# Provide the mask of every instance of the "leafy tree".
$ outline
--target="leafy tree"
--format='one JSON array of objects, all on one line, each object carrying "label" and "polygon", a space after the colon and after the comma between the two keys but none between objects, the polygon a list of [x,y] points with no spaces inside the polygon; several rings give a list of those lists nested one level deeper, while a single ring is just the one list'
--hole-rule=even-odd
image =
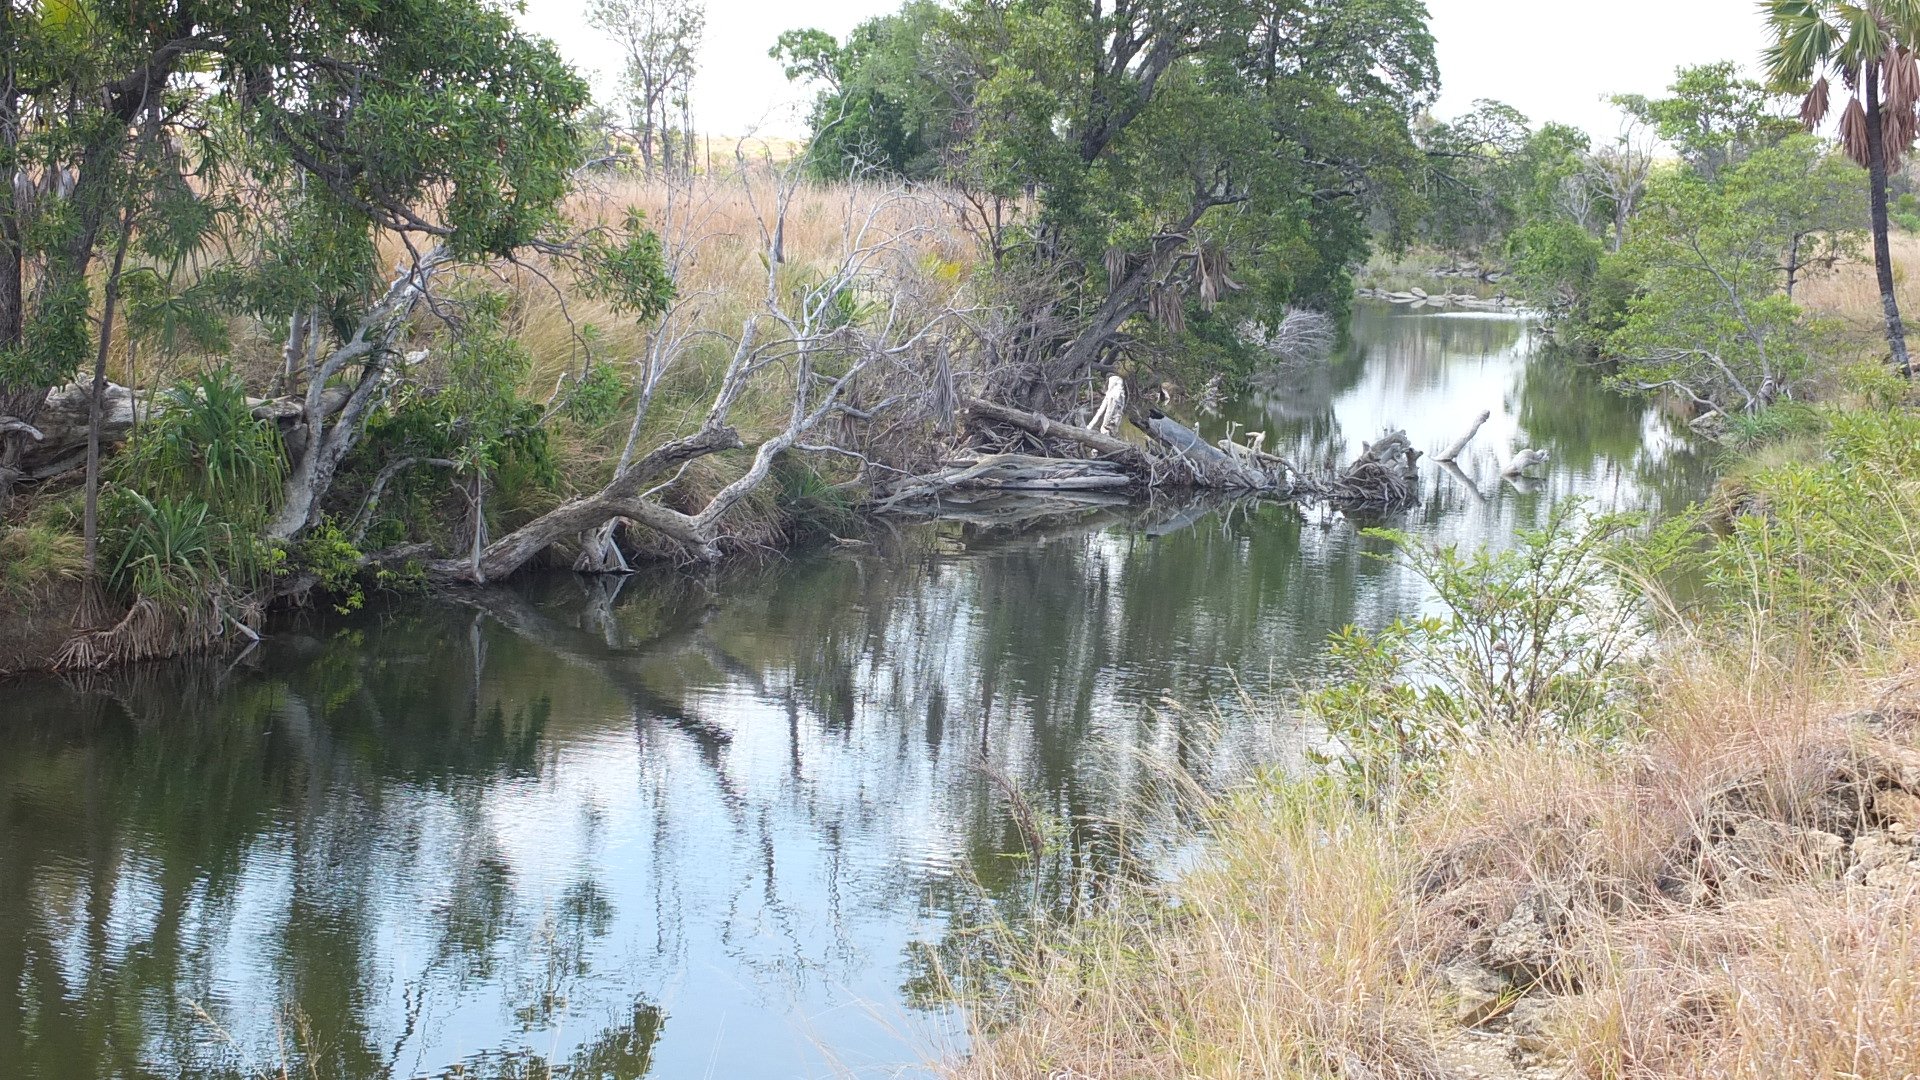
[{"label": "leafy tree", "polygon": [[[558,207],[579,157],[580,119],[589,91],[547,43],[520,33],[509,14],[482,0],[435,0],[209,3],[204,0],[49,0],[0,8],[8,48],[0,59],[0,168],[21,180],[0,190],[0,415],[30,424],[50,388],[70,378],[91,345],[89,273],[121,222],[132,222],[134,252],[153,265],[221,229],[232,243],[198,253],[190,281],[147,293],[170,304],[219,302],[289,326],[287,388],[299,392],[302,435],[269,534],[291,538],[314,522],[338,464],[354,446],[396,363],[395,344],[433,277],[458,264],[553,245],[563,224]],[[138,188],[123,182],[143,121],[165,135]],[[0,496],[28,435],[10,426],[0,438]],[[397,273],[381,267],[381,240],[409,253]],[[244,190],[247,214],[224,214]]]},{"label": "leafy tree", "polygon": [[1868,171],[1870,224],[1888,342],[1893,363],[1910,379],[1913,368],[1897,298],[1889,246],[1888,182],[1913,143],[1920,120],[1920,69],[1913,52],[1920,47],[1920,3],[1913,0],[1765,0],[1773,44],[1767,50],[1767,70],[1774,88],[1803,96],[1800,117],[1810,130],[1826,119],[1832,99],[1831,78],[1837,76],[1852,93],[1840,121],[1841,145],[1849,157]]},{"label": "leafy tree", "polygon": [[[1346,268],[1366,250],[1375,211],[1400,222],[1413,205],[1419,159],[1408,127],[1435,90],[1435,63],[1423,5],[1413,0],[1134,0],[1096,6],[1053,0],[965,0],[918,33],[913,77],[949,95],[951,120],[938,136],[952,151],[943,175],[966,191],[970,217],[1000,266],[1025,280],[1064,282],[1065,333],[1039,328],[1021,342],[1030,398],[1076,382],[1124,339],[1123,327],[1142,314],[1174,334],[1183,329],[1188,307],[1210,308],[1244,285],[1246,308],[1266,316],[1291,299],[1338,307],[1349,293]],[[816,34],[786,38],[785,54],[795,72],[850,73],[846,51],[827,52]],[[899,131],[934,132],[907,108]],[[816,123],[839,113],[829,106],[816,114]]]},{"label": "leafy tree", "polygon": [[1609,349],[1627,361],[1618,378],[1637,388],[1669,387],[1683,392],[1706,409],[1754,412],[1785,396],[1808,371],[1814,334],[1784,288],[1804,266],[1807,251],[1843,252],[1852,243],[1842,220],[1860,203],[1859,185],[1844,182],[1853,172],[1810,136],[1800,136],[1757,152],[1714,184],[1695,172],[1680,170],[1660,174],[1651,185],[1641,228],[1619,258],[1639,287],[1627,304],[1624,322],[1609,338]]},{"label": "leafy tree", "polygon": [[770,54],[784,64],[788,78],[822,86],[811,113],[812,144],[808,164],[815,176],[829,180],[871,170],[916,179],[936,177],[953,142],[955,97],[965,95],[968,77],[944,64],[941,33],[947,17],[938,5],[927,0],[910,0],[899,12],[863,22],[843,43],[818,30],[792,30],[782,34]]},{"label": "leafy tree", "polygon": [[1505,237],[1517,221],[1530,184],[1528,150],[1534,137],[1526,117],[1508,105],[1483,99],[1470,113],[1449,123],[1435,124],[1419,133],[1419,142],[1430,163],[1425,173],[1423,229],[1428,242],[1449,251],[1473,254]]},{"label": "leafy tree", "polygon": [[1531,221],[1553,216],[1568,217],[1582,228],[1593,229],[1590,195],[1580,178],[1582,162],[1591,149],[1591,140],[1585,132],[1567,125],[1547,122],[1528,139],[1520,165],[1522,187],[1517,197],[1522,218]]},{"label": "leafy tree", "polygon": [[1617,95],[1613,100],[1625,113],[1654,130],[1662,140],[1673,146],[1687,166],[1704,179],[1712,181],[1762,147],[1772,145],[1793,132],[1796,126],[1778,105],[1780,98],[1758,82],[1740,78],[1734,62],[1723,62],[1681,68],[1669,88],[1670,97],[1651,99],[1641,95]]},{"label": "leafy tree", "polygon": [[1867,220],[1867,178],[1845,158],[1831,152],[1827,144],[1810,135],[1797,134],[1756,152],[1725,178],[1726,195],[1767,236],[1777,252],[1781,286],[1789,300],[1810,271],[1833,269],[1841,259],[1857,255],[1861,246],[1861,223]]},{"label": "leafy tree", "polygon": [[1509,238],[1508,255],[1517,293],[1559,323],[1579,329],[1592,323],[1589,306],[1600,272],[1605,249],[1604,243],[1585,226],[1565,216],[1551,216],[1527,222]]}]

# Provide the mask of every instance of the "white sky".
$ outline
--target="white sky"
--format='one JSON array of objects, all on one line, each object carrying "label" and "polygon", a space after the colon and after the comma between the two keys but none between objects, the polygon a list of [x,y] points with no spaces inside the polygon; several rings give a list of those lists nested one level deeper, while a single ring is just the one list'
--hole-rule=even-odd
[{"label": "white sky", "polygon": [[[1617,129],[1616,115],[1603,99],[1612,93],[1658,93],[1680,65],[1732,59],[1754,67],[1762,45],[1763,28],[1755,0],[1428,0],[1438,46],[1443,88],[1436,115],[1444,119],[1466,111],[1476,98],[1493,97],[1515,106],[1536,122],[1557,119],[1606,137]],[[767,53],[782,30],[811,26],[842,36],[863,19],[897,9],[899,0],[708,0],[708,26],[694,100],[698,128],[716,134],[758,133],[789,137],[804,134],[804,94],[791,87]],[[528,27],[550,37],[604,91],[618,72],[618,53],[584,21],[585,0],[526,0]]]}]

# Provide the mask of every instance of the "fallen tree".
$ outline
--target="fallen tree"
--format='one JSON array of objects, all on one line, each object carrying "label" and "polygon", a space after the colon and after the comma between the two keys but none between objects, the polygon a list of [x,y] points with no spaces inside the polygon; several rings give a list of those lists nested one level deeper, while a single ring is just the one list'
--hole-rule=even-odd
[{"label": "fallen tree", "polygon": [[[904,401],[900,394],[859,409],[847,402],[848,391],[871,369],[900,366],[929,346],[932,333],[954,313],[951,309],[921,310],[908,289],[888,287],[900,275],[910,274],[924,215],[906,212],[917,197],[902,186],[848,221],[840,262],[797,291],[774,255],[793,189],[783,180],[761,223],[767,281],[762,309],[746,318],[716,395],[697,429],[640,454],[635,451],[658,382],[682,358],[693,333],[685,304],[667,310],[647,355],[637,359],[639,391],[626,447],[610,479],[598,490],[568,501],[462,558],[432,560],[426,567],[434,579],[479,584],[509,576],[554,546],[576,542],[582,551],[574,565],[584,570],[617,572],[626,568],[614,535],[626,522],[649,529],[675,541],[690,560],[708,562],[721,558],[724,517],[766,482],[779,458],[793,452],[839,453],[866,460],[854,450],[805,441],[832,416],[869,421]],[[694,461],[748,446],[730,416],[763,374],[785,372],[786,416],[783,426],[758,441],[748,468],[695,510],[671,506],[664,495]],[[864,320],[847,320],[842,298],[855,289],[884,295],[884,310]]]},{"label": "fallen tree", "polygon": [[1304,475],[1284,458],[1264,451],[1265,433],[1252,432],[1245,445],[1226,439],[1212,445],[1197,431],[1157,410],[1133,419],[1146,441],[1133,443],[1117,436],[978,398],[963,402],[974,435],[970,449],[943,462],[937,471],[904,478],[885,488],[873,508],[878,512],[915,511],[951,493],[973,491],[1207,491],[1230,495],[1313,498],[1345,505],[1385,508],[1409,504],[1417,498],[1420,454],[1403,432],[1394,432],[1364,448],[1359,458],[1340,472],[1323,476]]}]

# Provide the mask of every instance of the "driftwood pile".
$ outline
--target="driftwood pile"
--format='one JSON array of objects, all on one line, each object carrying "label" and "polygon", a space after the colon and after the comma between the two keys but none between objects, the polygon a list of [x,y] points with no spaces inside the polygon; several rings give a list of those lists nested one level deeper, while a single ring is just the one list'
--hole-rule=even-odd
[{"label": "driftwood pile", "polygon": [[1341,473],[1313,481],[1313,494],[1326,501],[1348,506],[1383,509],[1409,505],[1416,500],[1420,489],[1418,463],[1422,455],[1403,431],[1395,431],[1374,443],[1363,444],[1362,454]]},{"label": "driftwood pile", "polygon": [[1522,303],[1508,296],[1484,297],[1469,293],[1431,293],[1419,288],[1398,291],[1381,289],[1362,288],[1355,291],[1358,298],[1378,300],[1413,309],[1438,308],[1457,308],[1470,311],[1517,312],[1524,310]]},{"label": "driftwood pile", "polygon": [[[882,512],[910,511],[988,494],[1020,493],[1133,495],[1151,491],[1205,491],[1231,496],[1310,498],[1347,506],[1383,509],[1414,503],[1419,491],[1418,463],[1422,455],[1403,432],[1395,432],[1370,445],[1345,469],[1323,475],[1307,474],[1282,457],[1266,452],[1264,432],[1247,432],[1243,442],[1228,438],[1212,444],[1191,428],[1156,410],[1134,418],[1134,425],[1147,436],[1141,442],[977,398],[963,400],[974,445],[942,461],[937,471],[900,480],[882,494],[875,507]],[[1103,405],[1103,413],[1112,413],[1111,396]]]},{"label": "driftwood pile", "polygon": [[[1209,493],[1226,498],[1246,496],[1307,499],[1355,509],[1384,511],[1412,505],[1420,498],[1422,453],[1404,431],[1393,431],[1364,446],[1358,457],[1345,467],[1312,474],[1265,450],[1266,433],[1250,432],[1211,443],[1193,429],[1158,411],[1132,415],[1132,424],[1146,437],[1136,442],[1119,437],[1113,417],[1121,406],[1123,391],[1112,385],[1090,425],[1085,427],[978,398],[962,399],[970,445],[941,462],[938,470],[900,480],[881,493],[875,508],[882,512],[940,511],[1026,495],[1065,499],[1121,500],[1149,492]],[[1483,411],[1457,440],[1437,453],[1434,461],[1472,487],[1454,463],[1492,416]],[[1524,470],[1547,460],[1543,451],[1522,450],[1511,458],[1502,474],[1519,485]]]}]

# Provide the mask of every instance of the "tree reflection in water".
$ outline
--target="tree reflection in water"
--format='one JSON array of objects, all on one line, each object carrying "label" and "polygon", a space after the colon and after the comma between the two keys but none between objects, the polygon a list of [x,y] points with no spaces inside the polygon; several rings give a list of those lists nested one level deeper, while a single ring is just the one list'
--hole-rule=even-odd
[{"label": "tree reflection in water", "polygon": [[[872,544],[697,577],[549,578],[448,602],[408,601],[356,617],[292,619],[244,662],[148,666],[78,684],[10,684],[0,718],[0,1072],[25,1077],[315,1075],[328,1077],[806,1075],[915,1061],[961,1038],[928,966],[980,919],[1093,904],[1101,885],[1162,866],[1180,814],[1162,762],[1217,783],[1250,756],[1286,759],[1302,738],[1279,715],[1231,716],[1242,686],[1281,690],[1309,674],[1326,633],[1348,623],[1378,625],[1423,603],[1418,585],[1340,517],[1281,505],[1122,504],[969,505],[959,521],[875,531]],[[1657,411],[1606,396],[1587,374],[1535,354],[1520,325],[1362,311],[1342,358],[1243,402],[1208,426],[1260,430],[1296,461],[1338,457],[1390,424],[1438,446],[1483,407],[1497,413],[1458,476],[1432,470],[1422,504],[1396,523],[1434,539],[1497,543],[1569,495],[1668,509],[1701,490],[1699,467]],[[1551,450],[1554,464],[1532,493],[1499,484],[1497,457],[1522,442]],[[1017,789],[1051,839],[1037,860],[982,761]]]}]

